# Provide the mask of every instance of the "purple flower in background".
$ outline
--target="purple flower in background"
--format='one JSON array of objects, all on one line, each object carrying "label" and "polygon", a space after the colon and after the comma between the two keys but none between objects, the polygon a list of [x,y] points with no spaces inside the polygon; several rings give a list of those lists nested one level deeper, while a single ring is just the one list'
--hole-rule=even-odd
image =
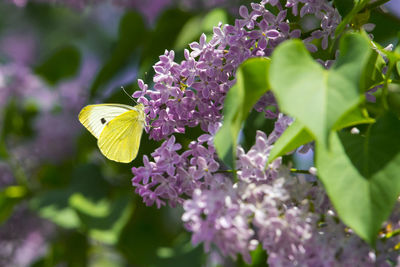
[{"label": "purple flower in background", "polygon": [[15,183],[14,176],[12,172],[11,167],[5,162],[0,161],[0,188],[3,188],[7,186]]},{"label": "purple flower in background", "polygon": [[33,214],[24,206],[19,206],[18,208],[7,222],[3,224],[0,230],[0,247],[2,248],[0,251],[0,266],[29,266],[37,259],[45,254],[47,250],[46,240],[51,237],[55,230],[54,225],[49,222],[39,218]]},{"label": "purple flower in background", "polygon": [[19,7],[23,7],[27,4],[28,0],[9,0],[9,2],[11,2],[15,4],[15,5]]},{"label": "purple flower in background", "polygon": [[[84,62],[79,76],[68,81],[63,82],[58,86],[57,90],[52,90],[40,79],[30,71],[30,69],[22,65],[11,64],[0,66],[0,73],[3,69],[4,81],[2,86],[0,83],[0,91],[5,95],[5,99],[4,105],[13,98],[22,106],[32,103],[36,105],[39,111],[34,121],[33,127],[36,131],[37,135],[34,139],[17,145],[14,145],[10,152],[13,156],[28,166],[36,165],[43,160],[55,162],[60,161],[68,156],[72,155],[76,138],[81,128],[76,118],[86,99],[86,90],[89,86],[98,64],[91,58],[87,58]],[[56,106],[60,107],[61,111],[57,113],[51,112]]]},{"label": "purple flower in background", "polygon": [[28,32],[7,34],[0,42],[0,54],[2,54],[12,62],[18,65],[28,65],[32,64],[35,59],[35,55],[37,47],[37,41],[31,30]]},{"label": "purple flower in background", "polygon": [[387,8],[398,17],[400,17],[400,6],[398,2],[394,1],[390,1],[386,3],[383,5]]},{"label": "purple flower in background", "polygon": [[75,140],[80,128],[80,126],[75,117],[65,111],[60,114],[51,114],[49,113],[41,115],[35,122],[35,128],[37,135],[34,141],[29,148],[31,152],[31,156],[35,156],[36,160],[49,160],[53,162],[58,162],[72,155],[75,150]]},{"label": "purple flower in background", "polygon": [[149,0],[145,1],[137,0],[113,0],[113,3],[120,6],[132,8],[133,9],[140,12],[146,19],[150,24],[154,23],[154,22],[157,17],[162,11],[163,10],[172,5],[173,1],[171,0]]}]

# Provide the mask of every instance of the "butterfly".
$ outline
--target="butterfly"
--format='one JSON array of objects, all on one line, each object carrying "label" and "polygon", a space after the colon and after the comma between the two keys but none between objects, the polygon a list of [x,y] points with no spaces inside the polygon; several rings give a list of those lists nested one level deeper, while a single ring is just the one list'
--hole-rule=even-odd
[{"label": "butterfly", "polygon": [[98,104],[85,106],[79,113],[79,120],[98,140],[97,144],[100,150],[105,157],[116,162],[128,163],[135,159],[137,155],[143,129],[146,125],[146,119],[143,105],[139,104],[133,107],[128,105],[118,104]]}]

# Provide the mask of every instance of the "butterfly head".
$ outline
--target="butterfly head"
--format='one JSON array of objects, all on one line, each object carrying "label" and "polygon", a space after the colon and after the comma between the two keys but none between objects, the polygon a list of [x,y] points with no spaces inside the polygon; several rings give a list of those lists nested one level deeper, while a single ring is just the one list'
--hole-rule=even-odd
[{"label": "butterfly head", "polygon": [[139,121],[142,121],[143,123],[146,127],[148,126],[147,123],[146,119],[145,108],[143,104],[141,103],[137,104],[139,105],[134,106],[134,110],[135,110],[139,112]]}]

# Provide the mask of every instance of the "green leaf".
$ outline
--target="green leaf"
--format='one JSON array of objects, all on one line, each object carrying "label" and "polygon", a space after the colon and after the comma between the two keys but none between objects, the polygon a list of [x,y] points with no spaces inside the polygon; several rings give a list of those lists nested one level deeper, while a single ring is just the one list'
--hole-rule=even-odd
[{"label": "green leaf", "polygon": [[[303,145],[308,143],[314,140],[313,136],[308,132],[306,127],[299,122],[295,121],[287,128],[275,143],[271,151],[268,159],[268,163],[270,163],[275,159],[280,156],[284,155]],[[340,119],[337,122],[333,127],[333,130],[339,130],[344,128],[361,124],[365,124],[374,123],[375,120],[365,115],[359,107],[356,108],[347,113]]]},{"label": "green leaf", "polygon": [[343,222],[353,229],[358,235],[370,244],[374,245],[376,237],[383,222],[388,218],[400,192],[400,142],[395,141],[400,137],[400,122],[393,114],[387,114],[369,128],[365,136],[349,134],[345,132],[332,134],[330,140],[330,149],[320,145],[317,146],[316,155],[316,163],[319,177],[323,183],[329,197]]},{"label": "green leaf", "polygon": [[215,137],[214,143],[219,157],[230,167],[234,168],[235,164],[234,163],[236,156],[237,142],[238,136],[243,124],[250,112],[250,111],[261,96],[267,92],[269,88],[267,77],[268,69],[270,60],[263,58],[253,58],[244,62],[238,69],[236,75],[237,82],[228,92],[225,100],[223,113],[224,115],[223,125],[218,132]]},{"label": "green leaf", "polygon": [[[86,227],[91,238],[109,244],[115,244],[118,240],[120,233],[132,214],[133,206],[132,198],[127,195],[123,195],[112,201],[104,199],[97,202],[90,202],[90,200],[84,198],[83,195],[73,195],[70,201],[71,206],[76,209],[82,222]],[[89,211],[88,208],[97,206],[95,205],[100,205],[100,208],[94,208],[94,211]]]},{"label": "green leaf", "polygon": [[2,112],[3,112],[4,119],[2,122],[1,130],[1,134],[0,138],[2,139],[0,143],[4,150],[3,151],[2,156],[6,156],[7,152],[7,149],[4,141],[9,135],[13,135],[26,137],[30,137],[34,135],[33,122],[36,117],[38,113],[35,105],[29,104],[31,105],[22,106],[18,99],[10,98],[7,104],[4,108]]},{"label": "green leaf", "polygon": [[70,208],[68,204],[68,200],[70,193],[64,190],[53,190],[46,192],[37,194],[32,200],[30,204],[33,209],[37,211],[40,216],[51,221],[56,224],[62,227],[69,229],[78,228],[80,225],[80,221],[74,209]]},{"label": "green leaf", "polygon": [[[48,219],[65,228],[78,228],[81,224],[81,222],[77,212],[71,204],[70,198],[79,193],[85,196],[85,198],[91,201],[97,201],[103,199],[107,193],[110,186],[103,178],[98,166],[90,164],[77,166],[72,175],[72,180],[67,188],[53,189],[36,194],[31,201],[31,207],[38,212],[38,214],[44,218]],[[92,213],[99,213],[100,207]],[[88,209],[87,205],[80,209]]]},{"label": "green leaf", "polygon": [[199,267],[204,265],[202,259],[204,256],[204,251],[202,246],[198,246],[194,247],[191,242],[190,237],[187,233],[182,233],[173,241],[173,245],[168,247],[163,246],[158,248],[156,252],[157,258],[153,266],[174,267],[184,267],[188,266]]},{"label": "green leaf", "polygon": [[217,8],[212,10],[208,14],[195,16],[189,19],[182,28],[177,37],[174,46],[174,50],[182,50],[188,47],[188,43],[189,44],[194,41],[198,41],[201,34],[204,33],[207,35],[211,34],[213,31],[213,27],[217,25],[220,21],[224,24],[228,23],[228,20],[226,10]]},{"label": "green leaf", "polygon": [[61,48],[56,51],[41,64],[35,68],[35,72],[42,77],[48,82],[53,85],[57,83],[63,79],[68,78],[75,76],[78,72],[81,62],[81,56],[79,50],[75,46],[69,45]]},{"label": "green leaf", "polygon": [[14,209],[14,207],[17,203],[17,200],[13,198],[8,197],[5,191],[5,190],[1,192],[0,193],[0,225],[5,221],[11,216]]},{"label": "green leaf", "polygon": [[225,24],[229,23],[228,20],[228,15],[226,10],[221,8],[216,8],[207,13],[202,22],[202,32],[207,33],[211,33],[213,32],[213,28],[217,26],[220,23]]},{"label": "green leaf", "polygon": [[71,207],[82,213],[92,217],[104,217],[108,215],[110,211],[110,202],[106,199],[102,199],[98,201],[95,202],[88,199],[82,194],[80,193],[74,193],[69,199],[69,203]]},{"label": "green leaf", "polygon": [[354,1],[348,0],[334,0],[333,2],[335,7],[337,8],[342,18],[343,17],[344,17],[353,9],[354,5]]},{"label": "green leaf", "polygon": [[187,47],[187,45],[191,42],[195,41],[202,34],[201,29],[199,26],[202,22],[202,17],[200,16],[195,16],[188,20],[182,28],[180,32],[175,41],[174,48],[174,50],[181,50]]},{"label": "green leaf", "polygon": [[372,32],[374,37],[374,41],[380,43],[388,43],[388,40],[393,40],[398,37],[400,26],[400,22],[399,18],[394,15],[387,12],[384,12],[380,9],[374,9],[371,13],[370,19],[368,23],[372,23],[376,25]]},{"label": "green leaf", "polygon": [[368,42],[363,36],[356,34],[348,34],[343,36],[340,45],[340,56],[334,65],[329,71],[324,69],[312,59],[302,42],[298,40],[292,40],[285,42],[276,48],[272,56],[271,65],[269,75],[272,90],[280,108],[284,112],[299,120],[305,126],[318,142],[325,144],[327,143],[329,133],[335,123],[346,113],[357,106],[362,99],[358,90],[360,77],[362,71],[368,58],[370,49]]},{"label": "green leaf", "polygon": [[377,51],[373,50],[372,51],[369,58],[360,80],[360,86],[361,90],[365,92],[382,82],[383,82],[384,78],[383,73],[383,68],[386,64],[384,60],[381,55],[378,54]]},{"label": "green leaf", "polygon": [[[243,138],[240,143],[245,150],[246,151],[250,149],[254,145],[255,141],[255,137],[258,130],[265,132],[267,136],[273,131],[274,127],[275,121],[271,119],[266,119],[264,112],[259,112],[254,109],[252,109],[249,115],[245,121],[242,132],[243,134]],[[267,107],[267,109],[271,109],[276,107]]]},{"label": "green leaf", "polygon": [[300,122],[296,120],[287,128],[275,143],[269,155],[268,161],[267,165],[278,157],[286,154],[303,145],[313,141],[313,137],[308,131],[305,126],[300,123]]},{"label": "green leaf", "polygon": [[367,124],[374,123],[375,119],[369,117],[367,111],[362,110],[362,109],[357,106],[357,107],[344,114],[333,126],[333,130],[337,131],[348,127],[357,125],[362,124]]},{"label": "green leaf", "polygon": [[[158,209],[153,206],[149,207],[142,203],[143,202],[141,198],[137,198],[134,214],[128,224],[123,230],[118,243],[119,251],[123,253],[125,258],[139,266],[154,266],[153,262],[157,259],[156,253],[158,248],[171,243],[175,232],[186,232],[179,227],[182,226],[170,217],[171,213],[176,212],[176,209],[172,210],[168,207],[164,207],[163,209]],[[159,267],[164,265],[155,265]],[[131,252],[135,250],[135,254]]]},{"label": "green leaf", "polygon": [[[183,11],[179,9],[173,9],[164,11],[158,19],[157,24],[154,30],[148,36],[144,41],[143,50],[141,54],[140,63],[140,75],[141,75],[148,71],[154,71],[151,67],[159,58],[159,56],[163,54],[165,50],[173,49],[175,43],[177,38],[183,27],[186,23],[192,16],[190,13]],[[148,79],[152,77],[151,73],[147,77],[143,77]]]},{"label": "green leaf", "polygon": [[[88,248],[94,249],[89,246],[87,237],[83,234],[77,231],[58,231],[56,235],[53,236],[51,243],[49,242],[47,251],[45,255],[34,263],[29,266],[34,267],[40,267],[57,266],[61,264],[65,264],[67,266],[88,266],[88,257],[89,252],[94,253]],[[90,265],[89,266],[98,266],[96,265]]]},{"label": "green leaf", "polygon": [[335,32],[335,36],[340,36],[340,35],[345,29],[348,24],[350,24],[351,21],[353,21],[360,11],[367,5],[370,0],[356,0],[358,1],[354,1],[354,5],[352,10],[343,18],[341,22],[337,27]]},{"label": "green leaf", "polygon": [[[400,76],[400,58],[397,58],[396,66],[397,70],[397,74]],[[400,43],[398,43],[395,49],[394,53],[398,55],[400,55]],[[400,33],[399,34],[400,36]]]},{"label": "green leaf", "polygon": [[119,32],[117,44],[110,57],[103,66],[97,75],[90,89],[91,97],[95,96],[100,88],[105,85],[126,66],[132,59],[133,54],[143,43],[146,39],[147,34],[147,30],[143,21],[142,16],[134,12],[127,12],[121,19],[119,26]]},{"label": "green leaf", "polygon": [[400,117],[400,84],[391,84],[390,87],[390,89],[388,93],[388,97],[387,97],[390,110],[394,113],[399,117]]},{"label": "green leaf", "polygon": [[256,249],[250,252],[251,257],[251,261],[252,260],[250,264],[247,264],[243,259],[242,255],[239,254],[238,257],[239,256],[235,266],[238,267],[263,267],[267,266],[266,264],[268,257],[268,255],[264,249],[263,249],[261,243]]}]

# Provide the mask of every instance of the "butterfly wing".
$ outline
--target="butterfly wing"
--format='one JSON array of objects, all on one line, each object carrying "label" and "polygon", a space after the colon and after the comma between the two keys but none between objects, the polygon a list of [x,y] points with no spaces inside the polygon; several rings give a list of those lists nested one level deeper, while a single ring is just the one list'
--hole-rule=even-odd
[{"label": "butterfly wing", "polygon": [[98,145],[104,156],[111,160],[124,163],[130,163],[137,155],[144,124],[142,111],[137,109],[130,110],[112,119],[103,129],[98,139]]},{"label": "butterfly wing", "polygon": [[134,108],[128,105],[116,104],[99,104],[97,105],[89,105],[83,108],[79,114],[79,121],[98,139],[102,131],[107,124],[112,120],[118,116]]}]

